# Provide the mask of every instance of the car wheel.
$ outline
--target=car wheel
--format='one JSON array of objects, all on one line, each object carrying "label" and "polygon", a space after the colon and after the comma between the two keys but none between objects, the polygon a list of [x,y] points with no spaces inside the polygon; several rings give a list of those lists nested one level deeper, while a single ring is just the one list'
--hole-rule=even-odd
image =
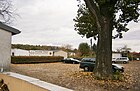
[{"label": "car wheel", "polygon": [[76,62],[73,62],[74,65]]},{"label": "car wheel", "polygon": [[112,63],[115,63],[115,61],[112,61]]},{"label": "car wheel", "polygon": [[124,61],[122,62],[125,64],[128,62]]},{"label": "car wheel", "polygon": [[85,66],[87,67],[84,67],[84,71],[87,72],[89,71],[89,67]]}]

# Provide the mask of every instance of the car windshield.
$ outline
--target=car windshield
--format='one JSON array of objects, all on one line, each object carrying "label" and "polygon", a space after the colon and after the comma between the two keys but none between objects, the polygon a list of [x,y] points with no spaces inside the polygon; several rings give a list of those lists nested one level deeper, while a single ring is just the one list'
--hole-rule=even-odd
[{"label": "car windshield", "polygon": [[84,58],[83,57],[82,62],[94,62],[95,60],[95,58]]}]

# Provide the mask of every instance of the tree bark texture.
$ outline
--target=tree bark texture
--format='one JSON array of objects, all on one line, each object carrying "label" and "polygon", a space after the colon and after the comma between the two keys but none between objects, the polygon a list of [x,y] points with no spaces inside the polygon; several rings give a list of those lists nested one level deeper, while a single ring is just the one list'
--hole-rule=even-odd
[{"label": "tree bark texture", "polygon": [[102,26],[101,30],[98,35],[98,39],[96,59],[96,66],[94,70],[95,76],[101,79],[111,79],[112,75],[112,30],[110,28],[111,24],[112,26],[110,19],[105,17],[103,19],[103,23],[101,24],[104,24],[100,26]]},{"label": "tree bark texture", "polygon": [[97,25],[98,33],[98,42],[97,46],[96,59],[96,66],[94,70],[94,73],[97,78],[102,79],[110,79],[112,76],[112,31],[113,25],[112,27],[113,22],[112,17],[114,17],[108,14],[108,10],[109,9],[105,8],[100,9],[100,8],[97,4],[95,0],[84,0],[91,14],[93,14],[94,17],[95,15]]}]

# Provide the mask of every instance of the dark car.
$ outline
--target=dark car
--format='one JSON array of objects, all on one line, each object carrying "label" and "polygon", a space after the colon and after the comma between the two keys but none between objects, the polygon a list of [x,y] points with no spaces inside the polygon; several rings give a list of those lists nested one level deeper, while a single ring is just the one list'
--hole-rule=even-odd
[{"label": "dark car", "polygon": [[77,64],[81,62],[81,61],[78,60],[73,58],[66,58],[62,60],[62,62],[67,63]]},{"label": "dark car", "polygon": [[[84,71],[88,71],[92,72],[95,66],[95,60],[97,59],[93,58],[83,58],[81,62],[80,63],[80,68],[84,69]],[[124,68],[120,65],[118,64],[112,64],[112,71],[114,72],[119,71],[120,72],[124,72]]]}]

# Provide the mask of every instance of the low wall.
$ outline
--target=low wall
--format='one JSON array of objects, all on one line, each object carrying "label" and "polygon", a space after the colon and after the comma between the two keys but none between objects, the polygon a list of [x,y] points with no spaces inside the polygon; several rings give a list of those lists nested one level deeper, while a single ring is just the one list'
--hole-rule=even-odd
[{"label": "low wall", "polygon": [[42,81],[38,79],[22,75],[16,73],[8,72],[6,73],[0,73],[0,79],[3,79],[5,84],[7,84],[9,91],[74,91],[63,87],[62,87],[49,83]]},{"label": "low wall", "polygon": [[18,79],[10,76],[8,76],[4,74],[0,74],[0,78],[4,80],[4,83],[8,85],[8,87],[9,91],[50,91],[42,88],[29,83],[23,80]]}]

